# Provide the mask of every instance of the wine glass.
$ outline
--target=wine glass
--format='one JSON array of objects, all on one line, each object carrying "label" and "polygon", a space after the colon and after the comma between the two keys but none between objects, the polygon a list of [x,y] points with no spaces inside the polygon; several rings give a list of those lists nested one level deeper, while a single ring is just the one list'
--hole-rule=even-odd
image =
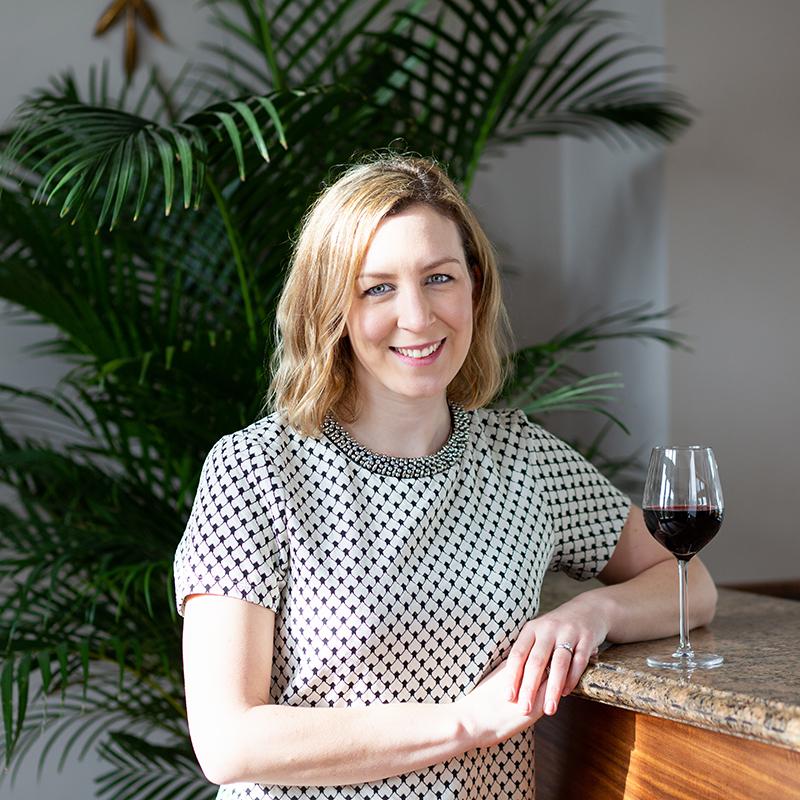
[{"label": "wine glass", "polygon": [[704,446],[662,446],[653,448],[648,469],[642,504],[645,523],[652,536],[676,557],[679,571],[679,605],[680,645],[674,652],[651,656],[646,659],[650,667],[688,669],[717,667],[723,662],[723,657],[716,654],[694,652],[689,641],[687,627],[687,576],[688,562],[717,534],[723,520],[724,504],[716,462],[712,449]]}]

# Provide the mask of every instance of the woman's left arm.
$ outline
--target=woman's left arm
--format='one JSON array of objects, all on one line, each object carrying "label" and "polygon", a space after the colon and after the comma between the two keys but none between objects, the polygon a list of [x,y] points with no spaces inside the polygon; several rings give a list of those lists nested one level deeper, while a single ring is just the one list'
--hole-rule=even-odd
[{"label": "woman's left arm", "polygon": [[[666,637],[678,633],[678,601],[676,559],[652,538],[646,527],[641,509],[632,504],[618,542],[610,559],[597,577],[605,586],[582,593],[556,608],[526,623],[506,660],[510,684],[510,699],[522,703],[532,702],[541,681],[549,668],[544,706],[545,714],[554,714],[561,697],[570,693],[576,686],[592,654],[605,639],[618,643]],[[693,557],[688,567],[689,628],[707,624],[712,620],[716,609],[717,591],[711,576],[698,557]],[[562,642],[571,643],[574,653],[557,645]]]}]

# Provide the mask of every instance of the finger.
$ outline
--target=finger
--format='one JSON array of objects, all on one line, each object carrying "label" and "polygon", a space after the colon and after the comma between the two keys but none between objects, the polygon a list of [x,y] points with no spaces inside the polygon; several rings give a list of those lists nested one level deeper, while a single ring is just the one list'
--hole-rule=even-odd
[{"label": "finger", "polygon": [[575,655],[572,660],[568,674],[563,688],[561,692],[562,696],[566,696],[574,690],[578,683],[587,666],[592,653],[587,646],[583,646],[579,644],[575,651]]},{"label": "finger", "polygon": [[520,686],[518,701],[521,705],[526,705],[530,710],[541,682],[545,670],[550,660],[553,647],[553,639],[545,634],[540,632],[525,664],[522,682]]},{"label": "finger", "polygon": [[552,656],[544,706],[544,713],[548,715],[554,714],[568,675],[573,658],[569,650],[562,647],[556,647]]},{"label": "finger", "polygon": [[532,706],[527,715],[535,719],[539,719],[543,714],[543,710],[545,699],[546,686],[543,682],[539,687],[533,700]]},{"label": "finger", "polygon": [[513,702],[518,696],[518,691],[528,657],[536,639],[536,634],[534,626],[526,625],[521,631],[506,660],[506,668],[508,672],[508,699]]}]

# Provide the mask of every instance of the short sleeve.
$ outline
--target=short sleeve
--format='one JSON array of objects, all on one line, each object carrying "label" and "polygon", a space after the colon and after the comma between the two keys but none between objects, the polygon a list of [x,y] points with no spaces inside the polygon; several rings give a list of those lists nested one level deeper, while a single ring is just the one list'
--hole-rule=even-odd
[{"label": "short sleeve", "polygon": [[551,519],[553,535],[553,550],[550,566],[551,571],[562,571],[579,580],[587,580],[597,575],[608,562],[618,541],[629,512],[631,501],[629,497],[614,486],[595,466],[569,445],[540,426],[532,423],[520,412],[526,422],[530,438],[531,457],[535,466],[535,473]]},{"label": "short sleeve", "polygon": [[286,580],[287,563],[282,545],[284,539],[274,482],[269,465],[257,444],[249,440],[243,432],[237,431],[218,440],[206,457],[190,515],[174,556],[173,569],[176,606],[180,615],[184,616],[184,604],[187,594],[200,593],[230,596],[258,604],[277,612]]}]

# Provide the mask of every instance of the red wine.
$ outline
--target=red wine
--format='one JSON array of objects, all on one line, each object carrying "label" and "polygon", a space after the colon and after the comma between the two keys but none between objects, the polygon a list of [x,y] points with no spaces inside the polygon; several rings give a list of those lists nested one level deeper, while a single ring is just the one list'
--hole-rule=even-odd
[{"label": "red wine", "polygon": [[692,507],[683,506],[643,509],[644,518],[647,528],[653,537],[680,560],[688,561],[702,549],[717,534],[723,519],[723,512],[719,509],[707,506]]}]

